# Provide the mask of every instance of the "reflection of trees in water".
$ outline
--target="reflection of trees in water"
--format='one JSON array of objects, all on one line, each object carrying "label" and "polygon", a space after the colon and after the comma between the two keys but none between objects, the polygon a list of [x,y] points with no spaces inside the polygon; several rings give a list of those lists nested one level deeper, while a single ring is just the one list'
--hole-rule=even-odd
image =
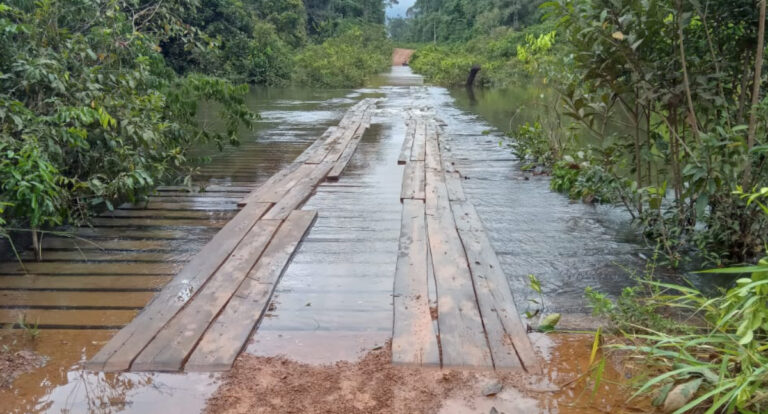
[{"label": "reflection of trees in water", "polygon": [[[95,373],[83,370],[78,370],[67,373],[68,382],[64,387],[69,389],[64,398],[59,413],[66,414],[77,412],[82,412],[80,408],[87,408],[87,412],[93,414],[113,414],[123,410],[132,403],[128,398],[129,392],[138,388],[151,387],[163,394],[162,386],[157,386],[154,382],[153,375],[148,373],[123,373],[115,374]],[[54,404],[58,393],[54,391],[48,404]]]}]

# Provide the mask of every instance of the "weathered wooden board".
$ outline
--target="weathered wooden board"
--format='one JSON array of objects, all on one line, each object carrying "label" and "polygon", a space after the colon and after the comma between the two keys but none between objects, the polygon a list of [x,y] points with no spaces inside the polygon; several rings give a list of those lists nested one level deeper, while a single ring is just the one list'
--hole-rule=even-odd
[{"label": "weathered wooden board", "polygon": [[401,192],[400,197],[401,201],[407,199],[414,199],[425,200],[425,183],[426,179],[425,172],[425,163],[422,161],[411,161],[406,164],[403,176]]},{"label": "weathered wooden board", "polygon": [[[107,252],[99,250],[44,250],[42,253],[42,262],[57,261],[82,262],[94,263],[97,262],[119,262],[170,263],[186,262],[193,256],[194,252],[190,251],[160,253],[156,252],[128,251],[120,252]],[[21,256],[26,263],[34,262],[35,258],[32,251],[26,251]]]},{"label": "weathered wooden board", "polygon": [[153,218],[107,218],[97,217],[91,219],[90,224],[102,227],[210,227],[219,228],[224,226],[228,220],[224,219],[175,219]]},{"label": "weathered wooden board", "polygon": [[272,176],[263,184],[238,202],[238,206],[243,206],[251,202],[258,202],[258,198],[266,197],[266,194],[273,192],[277,189],[281,188],[281,183],[285,180],[301,167],[305,164],[298,162],[294,162],[287,165],[277,173]]},{"label": "weathered wooden board", "polygon": [[194,187],[180,186],[160,186],[156,189],[158,193],[159,192],[171,192],[180,191],[193,192],[242,192],[247,193],[253,190],[256,186],[236,186],[214,185],[208,185],[203,187],[203,191],[198,186]]},{"label": "weathered wooden board", "polygon": [[218,270],[212,275],[191,301],[176,314],[138,356],[132,364],[131,369],[135,371],[176,371],[181,369],[183,363],[209,325],[231,297],[245,278],[248,273],[258,260],[280,225],[280,220],[262,220],[257,222]]},{"label": "weathered wooden board", "polygon": [[15,324],[23,319],[27,324],[36,325],[40,328],[118,328],[127,324],[136,316],[139,310],[94,310],[90,309],[82,310],[65,310],[31,309],[18,310],[14,309],[0,309],[0,325]]},{"label": "weathered wooden board", "polygon": [[327,179],[334,181],[338,180],[344,170],[354,154],[357,148],[357,147],[370,123],[370,113],[367,113],[360,125],[335,164],[328,174]]},{"label": "weathered wooden board", "polygon": [[300,207],[313,192],[318,184],[324,179],[334,164],[323,162],[323,163],[312,165],[313,171],[302,179],[283,197],[281,201],[275,204],[264,216],[265,219],[277,219],[284,220],[294,210]]},{"label": "weathered wooden board", "polygon": [[193,251],[197,250],[203,246],[203,242],[196,240],[165,240],[161,239],[149,240],[111,239],[102,240],[98,239],[85,240],[77,238],[53,237],[44,237],[42,242],[44,257],[49,252],[55,249],[80,250],[86,251],[95,250],[114,250],[151,251]]},{"label": "weathered wooden board", "polygon": [[465,253],[461,243],[451,211],[443,175],[441,171],[428,169],[426,173],[426,210],[428,238],[432,256],[438,296],[438,319],[442,357],[442,366],[447,367],[492,367],[492,361],[483,327],[482,318],[477,305],[472,278]]},{"label": "weathered wooden board", "polygon": [[425,121],[421,118],[417,118],[415,127],[414,132],[414,136],[412,148],[410,158],[410,160],[415,161],[425,161],[426,141],[426,125]]},{"label": "weathered wooden board", "polygon": [[[345,130],[344,130],[342,135],[333,145],[325,157],[323,161],[324,162],[336,163],[340,158],[353,139],[357,136],[362,136],[362,134],[367,127],[363,124],[362,119],[359,121],[351,125]],[[352,152],[354,152],[354,146]]]},{"label": "weathered wooden board", "polygon": [[310,153],[299,157],[304,162],[308,164],[318,164],[324,160],[327,154],[344,133],[344,129],[339,127],[330,127],[323,135],[320,140],[321,143]]},{"label": "weathered wooden board", "polygon": [[232,209],[222,210],[195,210],[165,209],[161,210],[157,209],[118,209],[116,210],[103,213],[99,217],[108,218],[151,218],[174,219],[214,219],[218,220],[231,218],[237,211]]},{"label": "weathered wooden board", "polygon": [[183,210],[222,211],[238,210],[237,200],[228,198],[215,201],[203,202],[168,202],[152,200],[146,202],[128,203],[120,205],[118,209],[125,210]]},{"label": "weathered wooden board", "polygon": [[203,227],[197,228],[192,231],[190,229],[148,228],[144,227],[132,228],[90,227],[82,227],[76,230],[76,235],[80,238],[97,242],[103,239],[121,238],[125,240],[136,239],[149,240],[153,239],[158,240],[198,240],[204,238],[208,238],[219,229],[211,227]]},{"label": "weathered wooden board", "polygon": [[516,308],[513,296],[494,249],[487,236],[480,219],[471,203],[456,201],[452,205],[455,220],[468,260],[475,284],[477,299],[483,318],[489,344],[496,368],[518,368],[522,364],[528,373],[540,373],[540,368],[531,344]]},{"label": "weathered wooden board", "polygon": [[425,164],[427,169],[441,170],[442,168],[441,154],[438,142],[437,134],[435,129],[434,122],[430,121],[425,123],[425,132],[426,136],[425,141]]},{"label": "weathered wooden board", "polygon": [[401,232],[394,284],[394,316],[392,346],[392,361],[396,364],[440,366],[440,361],[437,334],[434,329],[429,306],[427,249],[428,251],[424,202],[420,200],[404,199],[403,206]]},{"label": "weathered wooden board", "polygon": [[317,216],[317,211],[294,210],[288,217],[280,228],[260,259],[237,290],[226,306],[206,331],[184,367],[186,371],[220,371],[229,369],[263,316],[278,281],[299,244]]},{"label": "weathered wooden board", "polygon": [[462,201],[467,200],[464,193],[461,175],[457,172],[446,172],[445,176],[448,195],[450,201]]},{"label": "weathered wooden board", "polygon": [[125,274],[129,275],[134,274],[153,275],[174,274],[181,269],[182,265],[177,263],[83,263],[61,262],[25,262],[23,266],[16,262],[2,262],[0,265],[0,275],[15,275],[32,274],[41,275],[45,274],[54,275],[78,274],[82,275],[93,274],[112,274],[114,275]]},{"label": "weathered wooden board", "polygon": [[23,307],[46,308],[101,308],[105,309],[112,308],[141,309],[155,293],[151,292],[70,292],[66,293],[46,291],[31,291],[25,292],[14,290],[0,290],[0,307]]},{"label": "weathered wooden board", "polygon": [[259,219],[272,206],[266,203],[249,203],[219,232],[206,245],[150,303],[139,316],[112,338],[86,365],[87,370],[119,371],[128,369],[134,359],[155,336],[199,289],[221,265]]},{"label": "weathered wooden board", "polygon": [[54,276],[41,276],[30,275],[26,276],[0,276],[0,289],[47,290],[71,290],[86,291],[90,290],[107,291],[111,290],[120,291],[155,291],[163,287],[173,276],[164,276],[125,275],[115,276],[64,276],[60,275]]},{"label": "weathered wooden board", "polygon": [[414,119],[409,116],[406,122],[406,130],[403,142],[400,153],[398,157],[398,164],[402,165],[406,163],[410,158],[414,139],[415,129],[416,124]]},{"label": "weathered wooden board", "polygon": [[251,195],[248,200],[248,202],[264,202],[277,203],[282,200],[289,191],[306,177],[310,175],[315,169],[315,165],[305,164],[301,164],[299,167],[287,175],[281,180],[269,186],[262,187]]}]

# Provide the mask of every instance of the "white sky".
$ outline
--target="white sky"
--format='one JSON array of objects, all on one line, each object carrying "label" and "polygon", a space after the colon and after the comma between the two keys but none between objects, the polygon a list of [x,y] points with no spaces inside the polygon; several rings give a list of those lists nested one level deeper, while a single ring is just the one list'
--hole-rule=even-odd
[{"label": "white sky", "polygon": [[399,0],[399,4],[391,6],[386,9],[386,14],[388,18],[397,17],[405,17],[405,14],[408,8],[412,6],[415,0]]}]

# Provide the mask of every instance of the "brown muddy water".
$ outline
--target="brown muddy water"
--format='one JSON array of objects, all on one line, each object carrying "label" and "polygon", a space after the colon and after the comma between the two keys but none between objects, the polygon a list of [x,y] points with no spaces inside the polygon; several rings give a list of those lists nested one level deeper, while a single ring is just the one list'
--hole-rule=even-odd
[{"label": "brown muddy water", "polygon": [[[586,329],[595,327],[582,296],[587,285],[614,295],[631,282],[626,270],[641,267],[640,248],[619,211],[570,203],[566,197],[550,192],[546,178],[524,176],[512,154],[498,146],[502,133],[469,106],[463,106],[459,95],[440,87],[423,86],[407,67],[393,67],[392,72],[368,87],[355,90],[253,89],[248,102],[262,117],[254,131],[242,133],[240,147],[206,151],[211,161],[200,166],[195,183],[213,189],[247,192],[301,152],[328,127],[338,122],[346,108],[363,97],[385,97],[351,162],[338,182],[322,184],[305,206],[319,211],[319,217],[283,275],[268,313],[245,351],[260,356],[285,355],[300,362],[321,363],[354,359],[389,340],[392,327],[392,285],[397,253],[401,211],[399,200],[402,169],[396,162],[405,130],[405,107],[431,107],[444,122],[456,168],[468,178],[463,185],[469,199],[475,204],[502,262],[521,313],[534,296],[527,284],[528,274],[534,274],[542,281],[546,311],[564,313],[563,327]],[[48,357],[46,366],[19,376],[9,389],[0,390],[0,413],[198,413],[223,379],[218,375],[137,373],[104,374],[82,371],[80,363],[94,354],[114,333],[115,329],[42,329],[34,340],[20,328],[0,331],[0,341],[8,350],[30,349]],[[117,228],[109,242],[125,248],[110,250],[108,259],[93,253],[106,266],[121,264],[121,255],[136,255],[125,246],[142,245],[147,261],[173,259],[180,265],[197,249],[214,234],[216,226],[168,228],[161,222],[151,231],[164,232],[165,239],[144,238],[149,229]],[[568,381],[585,369],[591,343],[590,336],[539,335],[536,344],[548,364],[548,376],[539,386],[543,388]],[[618,407],[626,395],[616,387],[600,391],[597,404],[579,399],[579,393],[570,391],[522,390],[522,398],[534,401],[533,412],[571,413],[616,412],[604,407]],[[240,195],[175,198],[172,192],[149,203],[177,202],[187,211],[231,210]],[[157,277],[154,290],[146,290],[126,312],[137,312],[169,276]],[[114,310],[102,311],[96,298],[88,318],[107,319]],[[0,294],[29,295],[41,292],[0,289]],[[0,311],[16,311],[20,307],[2,301]],[[109,300],[129,300],[129,293],[116,293]],[[62,299],[82,292],[55,291]],[[117,276],[101,283],[128,283]],[[477,412],[456,406],[452,412]],[[216,123],[215,110],[210,109],[209,120]],[[614,380],[623,378],[617,371]]]}]

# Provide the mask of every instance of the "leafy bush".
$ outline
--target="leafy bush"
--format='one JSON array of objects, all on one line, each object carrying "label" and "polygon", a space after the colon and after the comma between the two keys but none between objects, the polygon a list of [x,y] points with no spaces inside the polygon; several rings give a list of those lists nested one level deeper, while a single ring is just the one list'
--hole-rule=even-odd
[{"label": "leafy bush", "polygon": [[[588,288],[587,296],[596,313],[609,316],[619,330],[624,333],[629,342],[615,347],[630,352],[651,372],[651,377],[640,384],[635,396],[646,393],[656,395],[654,402],[677,414],[694,411],[697,407],[709,413],[760,413],[768,411],[768,352],[768,255],[752,266],[708,270],[701,273],[716,274],[750,274],[736,280],[731,288],[712,297],[693,287],[659,282],[653,278],[653,265],[649,265],[649,269],[636,287],[626,289],[620,298],[614,301]],[[768,198],[768,188],[762,188],[754,194],[740,194],[746,201],[747,206],[756,205],[768,216],[768,210],[760,198]],[[689,397],[671,405],[672,395],[685,386],[690,392]]]},{"label": "leafy bush", "polygon": [[[121,200],[134,199],[150,190],[161,180],[178,176],[188,161],[188,150],[199,141],[212,141],[221,145],[236,141],[236,132],[241,125],[249,125],[252,115],[245,106],[246,86],[235,86],[225,80],[194,74],[179,78],[167,65],[157,46],[164,36],[196,36],[171,13],[178,4],[158,3],[152,18],[133,15],[127,4],[89,0],[76,3],[54,0],[45,0],[33,4],[26,2],[0,4],[0,119],[0,201],[5,207],[2,218],[12,226],[30,226],[34,228],[87,220],[91,212],[109,208]],[[197,120],[197,103],[202,100],[220,103],[226,128],[217,132],[209,130]]]},{"label": "leafy bush", "polygon": [[353,26],[346,29],[339,35],[327,39],[320,44],[308,46],[295,57],[295,64],[294,81],[306,85],[324,87],[354,87],[363,85],[370,76],[385,71],[390,67],[392,47],[386,36],[383,26],[369,25],[365,26]]}]

